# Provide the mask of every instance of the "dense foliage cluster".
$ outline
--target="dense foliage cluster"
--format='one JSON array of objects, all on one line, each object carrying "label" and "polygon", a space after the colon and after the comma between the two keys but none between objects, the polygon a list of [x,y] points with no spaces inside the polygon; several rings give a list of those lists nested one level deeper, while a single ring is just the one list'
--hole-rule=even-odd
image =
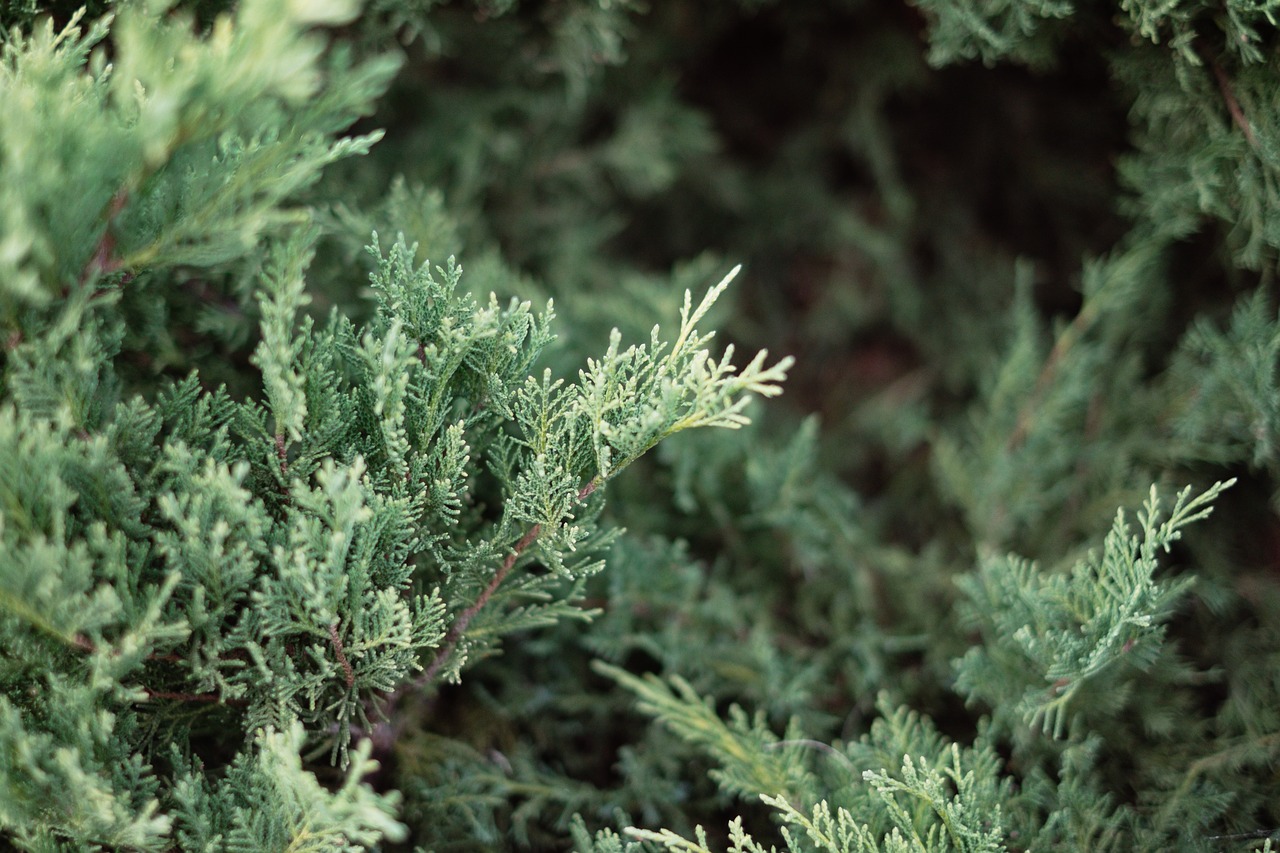
[{"label": "dense foliage cluster", "polygon": [[626,0],[12,0],[0,4],[0,741],[0,846],[33,851],[308,850],[859,851],[1247,850],[1280,840],[1280,394],[1276,272],[1280,251],[1280,1],[1006,0],[633,2]]}]

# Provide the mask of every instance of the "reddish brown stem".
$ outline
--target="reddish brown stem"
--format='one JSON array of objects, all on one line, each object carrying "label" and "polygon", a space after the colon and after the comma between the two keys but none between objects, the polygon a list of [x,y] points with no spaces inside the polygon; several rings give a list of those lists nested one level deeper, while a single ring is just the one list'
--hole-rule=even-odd
[{"label": "reddish brown stem", "polygon": [[[514,567],[519,558],[537,539],[541,531],[541,524],[533,524],[515,544],[491,579],[474,602],[459,614],[446,633],[431,662],[423,673],[411,683],[403,686],[390,694],[383,708],[383,714],[388,722],[378,724],[369,734],[377,750],[386,750],[397,737],[405,724],[404,715],[397,715],[396,709],[403,696],[409,692],[419,693],[433,682],[445,664],[450,660],[470,623],[487,604]],[[583,501],[598,488],[599,482],[593,479],[576,494],[575,503]]]},{"label": "reddish brown stem", "polygon": [[335,655],[344,672],[346,686],[349,688],[353,686],[354,682],[354,672],[345,654],[343,644],[338,631],[338,624],[334,623],[329,626],[330,638],[334,649]]},{"label": "reddish brown stem", "polygon": [[149,699],[170,700],[174,701],[224,704],[234,706],[246,706],[248,702],[242,699],[226,699],[216,694],[195,694],[178,692],[156,691],[144,687],[143,689]]},{"label": "reddish brown stem", "polygon": [[288,473],[287,450],[285,436],[281,433],[275,436],[275,443],[276,453],[279,463],[279,467],[282,478],[286,483],[288,479]]},{"label": "reddish brown stem", "polygon": [[116,243],[112,228],[114,220],[123,209],[128,199],[128,192],[122,188],[114,195],[105,212],[105,227],[92,256],[81,274],[81,282],[87,282],[101,275],[113,272],[119,269],[119,262],[114,258]]},{"label": "reddish brown stem", "polygon": [[1099,300],[1096,296],[1086,302],[1071,322],[1058,336],[1044,363],[1033,388],[1019,411],[1015,425],[1006,442],[1007,449],[1015,450],[1026,440],[1046,394],[1050,388],[1061,365],[1076,344],[1090,329],[1099,316]]},{"label": "reddish brown stem", "polygon": [[1243,134],[1251,147],[1257,149],[1258,145],[1253,129],[1236,97],[1228,75],[1221,65],[1216,60],[1210,59],[1209,63],[1233,121]]},{"label": "reddish brown stem", "polygon": [[472,620],[487,603],[513,567],[518,558],[536,539],[540,533],[540,524],[534,524],[515,545],[489,583],[474,602],[454,621],[447,633],[431,664],[415,682],[415,687],[421,688],[432,682],[441,668],[451,657],[459,641]]},{"label": "reddish brown stem", "polygon": [[166,654],[162,655],[154,654],[147,657],[148,660],[170,663],[182,663],[185,659],[179,655],[175,654]]},{"label": "reddish brown stem", "polygon": [[[457,644],[472,620],[488,602],[514,566],[519,556],[540,536],[541,524],[534,524],[515,545],[489,583],[474,603],[460,614],[448,631],[441,646],[429,667],[415,683],[423,687],[430,683],[453,654]],[[576,495],[576,502],[580,502],[593,493],[597,487],[596,481],[592,480]]]}]

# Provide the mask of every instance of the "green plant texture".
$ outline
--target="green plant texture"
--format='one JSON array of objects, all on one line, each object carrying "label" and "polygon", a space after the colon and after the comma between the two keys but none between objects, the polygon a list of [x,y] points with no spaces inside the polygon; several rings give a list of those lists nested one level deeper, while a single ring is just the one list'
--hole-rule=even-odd
[{"label": "green plant texture", "polygon": [[1280,836],[1280,351],[1280,4],[1269,0],[825,0],[674,0],[0,0],[0,848],[30,851],[564,851],[615,853],[1272,850]]}]

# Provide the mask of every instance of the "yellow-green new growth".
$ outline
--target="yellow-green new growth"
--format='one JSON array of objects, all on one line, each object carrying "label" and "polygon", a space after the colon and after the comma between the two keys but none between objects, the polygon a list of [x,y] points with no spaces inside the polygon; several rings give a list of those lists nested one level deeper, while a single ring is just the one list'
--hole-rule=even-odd
[{"label": "yellow-green new growth", "polygon": [[794,360],[790,356],[766,367],[767,351],[762,349],[742,370],[736,370],[733,363],[734,346],[728,345],[719,360],[712,356],[708,346],[716,333],[701,333],[696,326],[740,271],[739,264],[708,292],[694,310],[690,291],[685,292],[679,335],[669,348],[660,339],[660,326],[653,327],[648,345],[634,345],[619,353],[621,334],[614,328],[608,349],[601,360],[588,359],[587,368],[580,373],[581,391],[577,405],[585,412],[592,429],[597,483],[605,482],[665,438],[688,429],[703,427],[738,428],[750,422],[744,411],[753,395],[776,397]]}]

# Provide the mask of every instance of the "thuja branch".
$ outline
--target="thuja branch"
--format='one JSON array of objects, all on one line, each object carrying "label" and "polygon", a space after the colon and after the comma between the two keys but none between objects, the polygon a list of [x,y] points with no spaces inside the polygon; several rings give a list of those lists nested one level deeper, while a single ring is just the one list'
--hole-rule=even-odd
[{"label": "thuja branch", "polygon": [[[504,560],[499,569],[474,602],[460,614],[450,627],[431,664],[413,684],[414,689],[420,689],[430,684],[438,674],[440,670],[450,659],[471,621],[487,604],[498,588],[510,573],[519,557],[535,542],[541,533],[541,524],[534,524],[513,547]],[[575,502],[580,504],[598,488],[600,480],[596,477],[577,493]]]},{"label": "thuja branch", "polygon": [[[459,647],[476,617],[486,608],[523,556],[545,531],[544,523],[559,524],[558,518],[662,440],[683,430],[706,427],[738,428],[750,421],[743,412],[750,396],[777,396],[792,360],[786,357],[771,367],[766,365],[767,352],[762,350],[741,370],[733,367],[731,344],[717,360],[706,347],[715,333],[700,333],[696,326],[738,271],[737,266],[694,307],[691,293],[686,291],[681,313],[679,335],[669,347],[661,341],[655,326],[650,345],[621,349],[621,333],[611,332],[609,348],[601,359],[589,359],[573,397],[553,399],[558,386],[547,370],[540,386],[531,376],[527,409],[520,414],[521,424],[535,437],[530,447],[538,455],[550,441],[574,442],[575,430],[588,429],[597,473],[561,509],[532,516],[543,520],[524,529],[472,601],[453,618],[429,663],[418,677],[387,694],[379,711],[383,720],[368,733],[377,749],[386,750],[405,727],[420,717],[427,687],[458,663]],[[404,709],[401,701],[412,695],[414,708]],[[534,479],[547,473],[539,467],[528,472]],[[510,527],[504,527],[502,536],[513,535]]]},{"label": "thuja branch", "polygon": [[[408,718],[418,714],[398,713],[399,704],[407,694],[412,693],[421,698],[422,693],[436,678],[442,669],[452,658],[470,623],[488,603],[515,566],[521,555],[536,542],[542,531],[542,524],[536,523],[528,529],[507,554],[499,568],[473,603],[461,612],[448,629],[431,662],[419,677],[389,694],[381,710],[384,720],[373,727],[369,736],[378,750],[388,749],[404,728]],[[574,503],[580,503],[596,491],[603,481],[598,475],[578,491]]]},{"label": "thuja branch", "polygon": [[432,682],[442,667],[451,657],[458,643],[472,620],[486,605],[494,593],[509,574],[518,559],[529,546],[533,544],[541,533],[541,524],[534,524],[515,545],[505,558],[499,569],[475,601],[460,614],[450,627],[432,662],[416,682],[415,687],[423,687]]}]

